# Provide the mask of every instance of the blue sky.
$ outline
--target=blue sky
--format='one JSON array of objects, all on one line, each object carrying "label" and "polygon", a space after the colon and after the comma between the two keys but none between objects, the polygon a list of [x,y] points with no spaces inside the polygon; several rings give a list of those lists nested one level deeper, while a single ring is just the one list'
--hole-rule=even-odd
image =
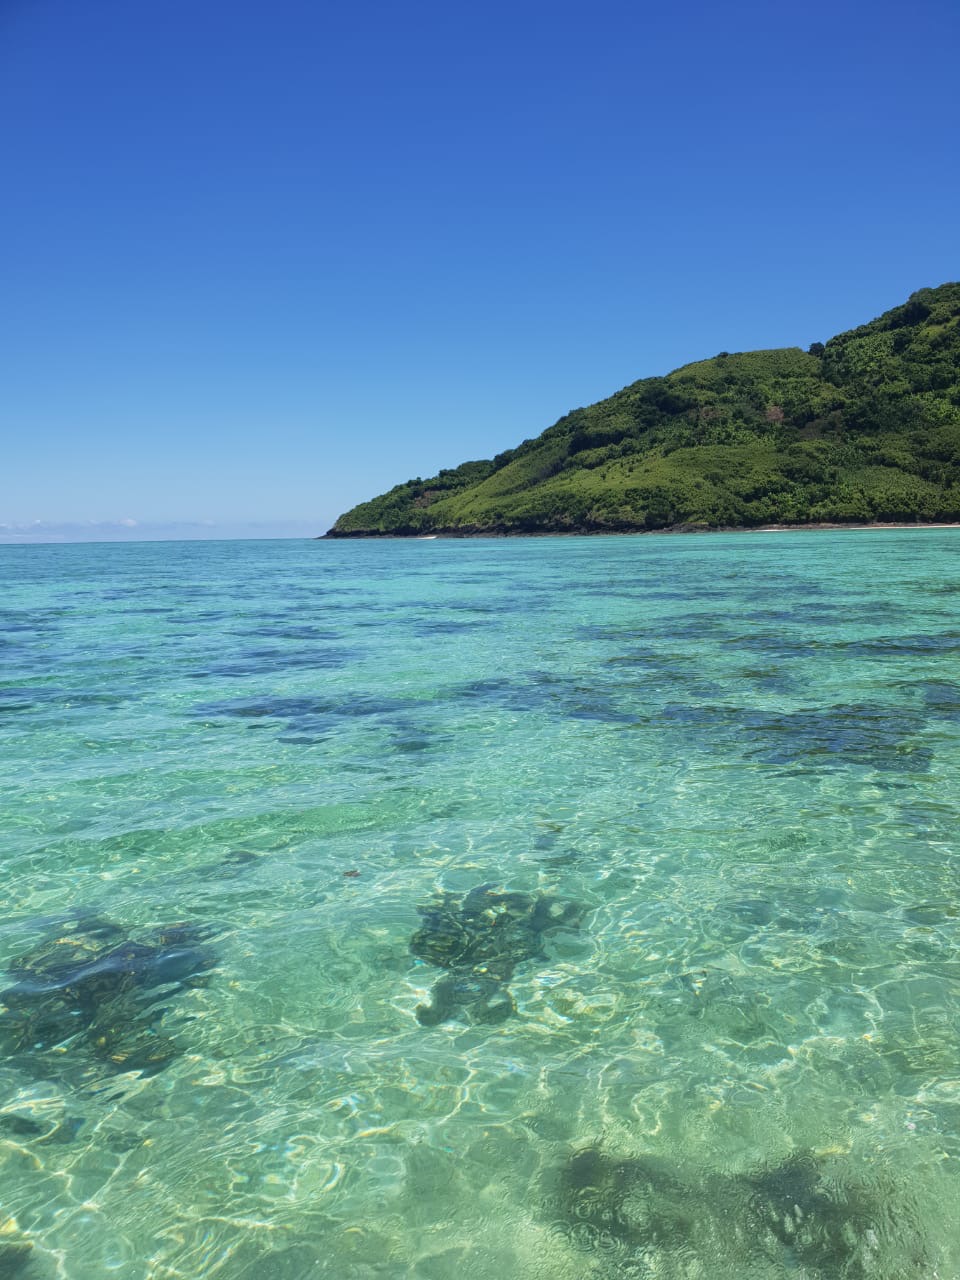
[{"label": "blue sky", "polygon": [[722,350],[810,344],[895,306],[916,288],[960,277],[960,103],[956,73],[960,12],[955,0],[813,4],[486,1],[482,3],[279,0],[0,0],[0,251],[3,261],[0,301],[0,539],[300,535],[323,531],[342,510],[407,478],[498,452],[631,381]]}]

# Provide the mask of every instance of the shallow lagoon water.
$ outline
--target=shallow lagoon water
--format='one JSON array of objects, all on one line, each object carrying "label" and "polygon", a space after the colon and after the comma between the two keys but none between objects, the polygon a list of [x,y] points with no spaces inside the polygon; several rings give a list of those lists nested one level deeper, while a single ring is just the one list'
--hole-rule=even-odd
[{"label": "shallow lagoon water", "polygon": [[[73,975],[39,993],[69,1025],[31,1041],[9,995],[0,1018],[0,1267],[27,1280],[188,1279],[662,1277],[674,1280],[960,1277],[960,531],[919,529],[649,537],[351,543],[193,543],[0,548],[0,750],[3,754],[0,990],[65,954],[108,955],[109,978]],[[568,923],[526,940],[500,983],[512,1002],[492,1021],[466,996],[435,1026],[417,1017],[446,973],[415,935],[483,885],[487,900],[576,904]],[[196,936],[204,951],[188,981],[157,939]]]}]

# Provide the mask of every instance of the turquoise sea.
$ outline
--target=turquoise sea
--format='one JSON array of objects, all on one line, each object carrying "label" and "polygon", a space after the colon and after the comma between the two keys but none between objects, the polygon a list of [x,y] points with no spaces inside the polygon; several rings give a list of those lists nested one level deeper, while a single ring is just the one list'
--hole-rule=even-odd
[{"label": "turquoise sea", "polygon": [[960,530],[911,529],[521,540],[190,543],[0,547],[0,751],[2,755],[0,966],[0,1276],[73,1280],[408,1280],[653,1280],[957,1280],[960,1259]]}]

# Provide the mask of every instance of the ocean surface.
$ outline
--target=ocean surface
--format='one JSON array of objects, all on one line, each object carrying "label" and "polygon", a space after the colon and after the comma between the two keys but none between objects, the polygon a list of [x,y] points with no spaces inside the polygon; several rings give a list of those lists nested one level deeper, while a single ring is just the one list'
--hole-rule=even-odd
[{"label": "ocean surface", "polygon": [[957,1280],[960,1257],[960,530],[911,529],[524,540],[187,543],[0,547],[0,844],[0,1277],[74,1280],[409,1280],[779,1280]]}]

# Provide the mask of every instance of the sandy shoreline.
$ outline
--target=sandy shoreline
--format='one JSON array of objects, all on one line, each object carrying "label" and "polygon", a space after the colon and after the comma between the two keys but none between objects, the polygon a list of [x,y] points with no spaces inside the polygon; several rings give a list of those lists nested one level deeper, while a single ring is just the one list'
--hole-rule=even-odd
[{"label": "sandy shoreline", "polygon": [[860,524],[820,523],[813,523],[801,525],[770,525],[753,528],[741,527],[716,530],[720,532],[775,532],[798,531],[806,529],[848,530],[960,528],[960,522],[873,522]]}]

